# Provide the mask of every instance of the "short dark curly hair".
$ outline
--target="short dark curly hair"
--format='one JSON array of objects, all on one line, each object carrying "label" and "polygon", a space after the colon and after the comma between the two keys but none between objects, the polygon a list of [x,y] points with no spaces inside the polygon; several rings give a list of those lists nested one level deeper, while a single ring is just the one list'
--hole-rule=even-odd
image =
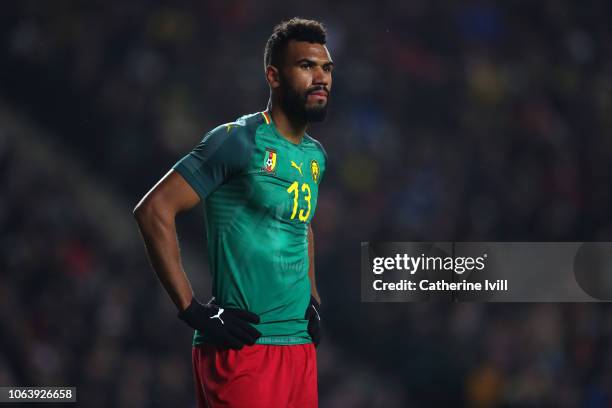
[{"label": "short dark curly hair", "polygon": [[275,26],[271,35],[267,41],[264,53],[264,69],[269,65],[280,66],[282,62],[282,58],[289,40],[304,41],[325,45],[327,40],[327,34],[325,26],[320,22],[312,20],[295,17]]}]

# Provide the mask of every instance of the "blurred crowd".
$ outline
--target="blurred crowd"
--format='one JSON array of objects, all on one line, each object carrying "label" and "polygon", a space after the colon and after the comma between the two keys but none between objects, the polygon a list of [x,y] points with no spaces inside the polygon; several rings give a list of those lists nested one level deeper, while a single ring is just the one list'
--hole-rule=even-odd
[{"label": "blurred crowd", "polygon": [[[3,115],[17,111],[40,130],[29,130],[31,143],[61,145],[61,153],[50,154],[46,168],[28,162],[28,146],[14,142],[21,135],[0,122],[2,185],[0,215],[2,235],[0,287],[0,383],[74,383],[99,406],[189,406],[193,401],[188,352],[189,332],[181,329],[171,304],[155,281],[134,228],[125,246],[113,242],[113,222],[77,199],[78,192],[97,183],[113,186],[106,197],[118,203],[125,217],[115,231],[125,231],[132,207],[149,188],[213,126],[265,108],[268,92],[263,75],[263,47],[275,23],[295,15],[320,19],[328,26],[330,52],[336,65],[328,121],[313,126],[310,134],[322,142],[330,156],[314,222],[318,285],[322,296],[326,338],[319,352],[322,407],[469,405],[474,406],[609,406],[612,402],[611,308],[604,304],[360,304],[359,253],[361,241],[612,241],[612,25],[612,3],[559,1],[517,2],[462,1],[356,2],[207,1],[199,2],[41,2],[26,0],[5,5],[1,19],[0,96],[11,107]],[[201,263],[205,264],[201,211],[194,211],[180,229],[181,240],[194,246]],[[88,178],[63,183],[59,164],[68,158],[77,163]]]}]

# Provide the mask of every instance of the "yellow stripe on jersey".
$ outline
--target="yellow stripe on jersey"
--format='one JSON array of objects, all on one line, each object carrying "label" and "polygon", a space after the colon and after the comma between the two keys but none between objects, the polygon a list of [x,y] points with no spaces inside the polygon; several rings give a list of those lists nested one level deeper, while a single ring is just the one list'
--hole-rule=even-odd
[{"label": "yellow stripe on jersey", "polygon": [[266,123],[266,124],[270,124],[271,122],[271,120],[268,115],[270,114],[266,111],[263,111],[262,114]]}]

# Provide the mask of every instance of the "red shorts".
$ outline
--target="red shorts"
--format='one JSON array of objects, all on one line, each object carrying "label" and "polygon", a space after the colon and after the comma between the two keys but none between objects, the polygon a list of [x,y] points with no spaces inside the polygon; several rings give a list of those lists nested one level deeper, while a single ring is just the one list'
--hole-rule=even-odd
[{"label": "red shorts", "polygon": [[197,402],[199,408],[312,408],[318,406],[316,353],[312,343],[296,345],[262,345],[246,346],[240,350],[220,350],[210,345],[202,345],[194,347],[192,353]]}]

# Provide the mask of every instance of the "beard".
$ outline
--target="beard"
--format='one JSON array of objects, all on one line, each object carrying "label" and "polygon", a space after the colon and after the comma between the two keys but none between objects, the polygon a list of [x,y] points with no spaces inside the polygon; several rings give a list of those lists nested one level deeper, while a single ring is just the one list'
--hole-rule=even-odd
[{"label": "beard", "polygon": [[284,79],[281,93],[282,95],[282,107],[288,116],[298,121],[309,123],[314,122],[320,122],[325,119],[327,112],[327,107],[329,103],[329,92],[325,103],[320,105],[308,106],[308,94],[314,91],[323,89],[322,87],[311,89],[303,93],[301,93],[295,89]]}]

